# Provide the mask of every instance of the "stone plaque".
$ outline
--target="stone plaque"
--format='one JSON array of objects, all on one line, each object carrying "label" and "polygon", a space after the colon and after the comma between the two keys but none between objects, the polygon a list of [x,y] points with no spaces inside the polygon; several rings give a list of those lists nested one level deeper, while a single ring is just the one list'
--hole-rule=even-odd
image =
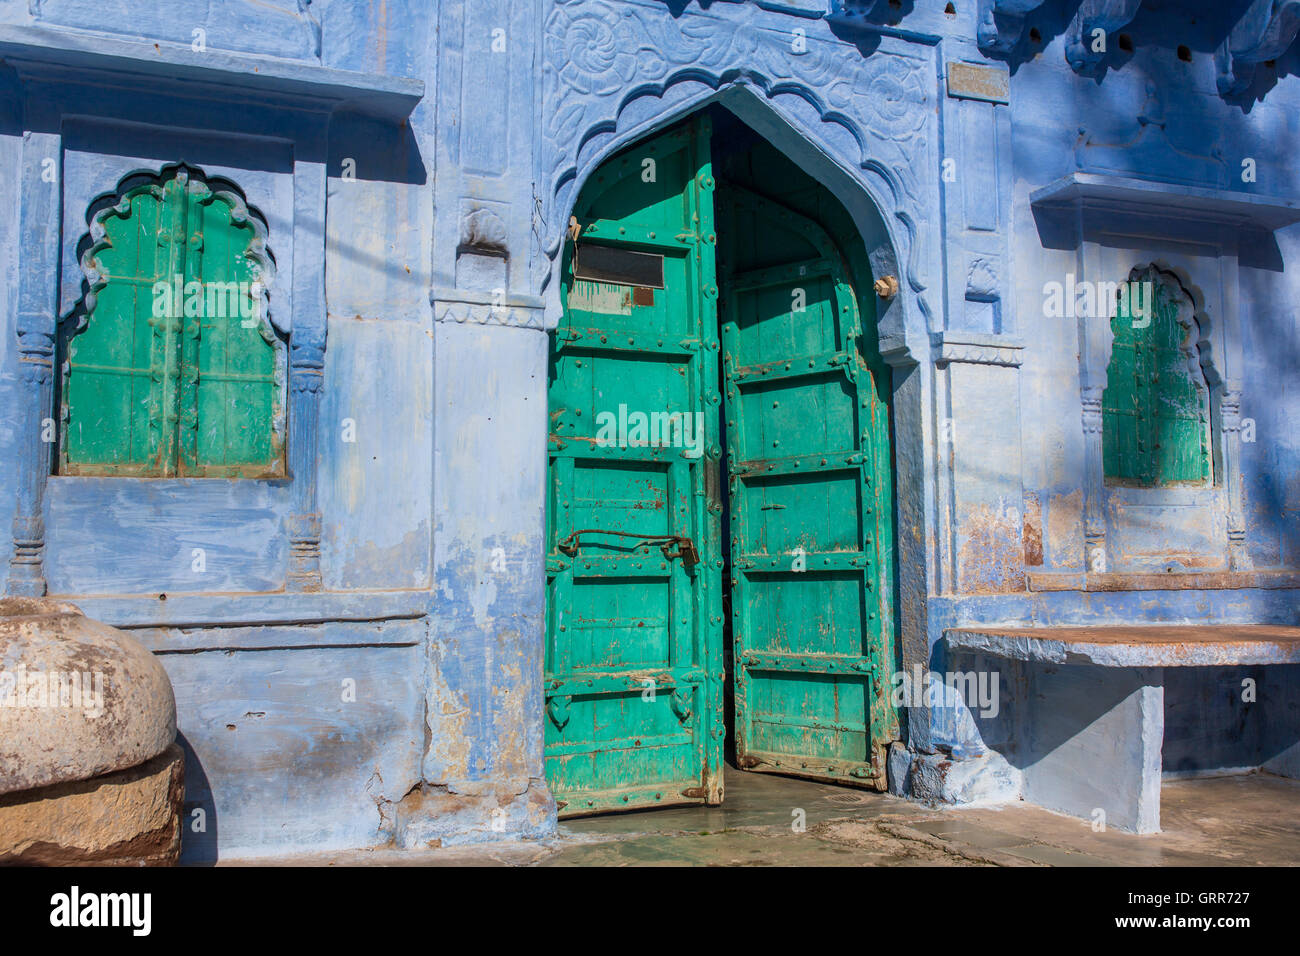
[{"label": "stone plaque", "polygon": [[997,67],[950,61],[947,66],[947,76],[948,96],[975,99],[1004,104],[1009,102],[1009,75]]}]

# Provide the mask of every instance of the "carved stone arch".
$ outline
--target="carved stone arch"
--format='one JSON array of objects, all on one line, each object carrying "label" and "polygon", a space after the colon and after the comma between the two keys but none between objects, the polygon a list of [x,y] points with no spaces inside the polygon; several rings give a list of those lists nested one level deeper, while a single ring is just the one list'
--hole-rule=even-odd
[{"label": "carved stone arch", "polygon": [[604,160],[621,149],[712,101],[725,105],[791,157],[820,165],[833,179],[827,184],[864,230],[874,270],[900,275],[903,293],[879,311],[882,344],[890,361],[910,365],[922,355],[933,314],[925,295],[933,250],[926,237],[937,216],[937,190],[925,179],[935,138],[934,80],[928,55],[877,52],[869,57],[837,41],[823,22],[808,21],[810,43],[804,55],[791,55],[782,17],[753,5],[732,5],[697,24],[676,20],[655,9],[598,0],[573,0],[555,5],[545,25],[546,109],[542,141],[541,244],[536,281],[546,301],[546,327],[554,327],[560,315],[558,270],[568,212],[585,181]]},{"label": "carved stone arch", "polygon": [[[606,159],[639,140],[714,102],[720,102],[789,156],[815,164],[819,157],[828,176],[817,177],[841,181],[825,183],[849,211],[863,235],[875,274],[906,274],[905,288],[915,299],[900,295],[897,310],[888,303],[878,312],[882,338],[907,351],[914,337],[907,333],[905,315],[914,308],[919,314],[920,338],[930,323],[931,312],[923,294],[927,287],[918,274],[918,218],[899,200],[905,193],[894,171],[874,159],[850,169],[812,137],[804,126],[748,83],[738,81],[718,89],[697,86],[685,96],[674,98],[648,118],[633,125],[593,133],[573,170],[561,175],[546,222],[568,223],[567,214],[585,182]],[[553,327],[559,316],[558,273],[564,230],[548,229],[545,267],[550,272],[540,282],[547,302],[547,328]],[[887,219],[882,210],[895,209],[893,217]]]}]

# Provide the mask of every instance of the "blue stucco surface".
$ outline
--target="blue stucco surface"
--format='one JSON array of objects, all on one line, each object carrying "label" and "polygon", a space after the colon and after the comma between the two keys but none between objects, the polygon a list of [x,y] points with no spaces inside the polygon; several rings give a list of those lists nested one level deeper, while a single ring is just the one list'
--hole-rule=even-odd
[{"label": "blue stucco surface", "polygon": [[[1107,4],[976,0],[890,4],[852,0],[389,0],[225,0],[217,17],[208,1],[0,0],[0,491],[16,522],[0,536],[0,589],[57,594],[145,639],[173,676],[188,759],[190,809],[205,810],[209,828],[185,833],[189,859],[391,843],[415,846],[547,833],[555,824],[542,757],[547,334],[559,315],[558,254],[574,197],[604,157],[703,106],[720,102],[826,184],[855,219],[877,275],[897,275],[901,294],[878,303],[881,349],[892,370],[901,667],[945,668],[944,629],[977,624],[1296,623],[1300,562],[1299,303],[1300,50],[1232,41],[1233,57],[1216,52],[1237,21],[1211,0]],[[181,160],[236,182],[267,219],[278,279],[270,301],[290,340],[290,478],[275,483],[54,477],[38,431],[51,410],[50,341],[83,289],[77,253],[89,204],[131,172]],[[1106,323],[1048,315],[1045,282],[1123,282],[1133,267],[1154,263],[1177,275],[1205,332],[1199,360],[1214,388],[1215,485],[1146,495],[1102,482],[1097,431],[1109,349]],[[921,704],[909,710],[905,743],[913,755],[987,750],[961,708]],[[1082,16],[1105,5],[1110,52],[1100,57],[1081,47]],[[1162,589],[1101,590],[1099,575],[1170,574]],[[1170,705],[1165,734],[1192,740],[1204,710]],[[1213,588],[1180,575],[1219,574]]]}]

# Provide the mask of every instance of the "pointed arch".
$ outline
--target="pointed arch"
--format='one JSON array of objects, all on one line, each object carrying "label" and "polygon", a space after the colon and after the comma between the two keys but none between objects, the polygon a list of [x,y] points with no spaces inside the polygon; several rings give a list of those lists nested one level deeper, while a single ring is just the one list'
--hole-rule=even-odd
[{"label": "pointed arch", "polygon": [[[842,59],[820,43],[810,43],[806,54],[790,55],[786,33],[773,29],[770,13],[752,5],[728,7],[706,33],[664,23],[654,12],[603,0],[571,0],[552,9],[545,26],[544,53],[549,65],[547,99],[551,104],[542,132],[541,178],[538,283],[546,303],[546,327],[553,328],[560,315],[558,272],[568,211],[586,179],[610,155],[716,99],[770,139],[780,129],[841,184],[831,189],[861,222],[869,215],[879,223],[879,240],[868,243],[875,272],[898,275],[905,291],[880,314],[881,335],[891,342],[891,362],[914,363],[927,347],[926,335],[934,321],[925,278],[940,271],[928,235],[937,219],[937,194],[925,177],[938,137],[932,100],[934,62],[910,48],[889,55]],[[853,200],[866,198],[872,208],[869,214],[853,210]],[[764,112],[769,122],[755,123],[753,113]],[[809,30],[822,31],[830,28],[810,21]]]}]

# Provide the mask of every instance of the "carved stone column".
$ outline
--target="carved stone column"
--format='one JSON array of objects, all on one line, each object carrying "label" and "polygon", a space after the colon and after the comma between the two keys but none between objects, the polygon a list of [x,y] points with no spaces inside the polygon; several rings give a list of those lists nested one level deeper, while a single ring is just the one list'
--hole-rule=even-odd
[{"label": "carved stone column", "polygon": [[[292,486],[291,510],[286,522],[290,548],[286,587],[289,591],[308,592],[322,591],[321,552],[322,518],[318,504],[317,483],[318,431],[327,331],[324,265],[325,253],[326,168],[322,162],[304,158],[295,162],[294,177],[295,203],[293,289],[293,318],[290,342],[289,376],[288,463]],[[321,143],[315,143],[316,152],[324,148]]]},{"label": "carved stone column", "polygon": [[1228,388],[1223,392],[1220,402],[1221,428],[1223,452],[1224,484],[1226,495],[1226,517],[1230,570],[1237,571],[1250,570],[1251,564],[1247,551],[1240,462],[1241,458],[1241,417],[1240,413],[1241,393],[1238,389]]},{"label": "carved stone column", "polygon": [[[17,503],[12,526],[13,546],[7,589],[11,595],[43,596],[47,589],[43,573],[44,528],[43,507],[46,478],[50,470],[53,431],[53,336],[43,332],[19,330],[19,361],[23,400]],[[48,322],[48,317],[19,315],[20,324],[31,324],[33,320]]]},{"label": "carved stone column", "polygon": [[1102,407],[1104,386],[1084,386],[1082,393],[1082,423],[1084,438],[1085,470],[1084,509],[1085,567],[1088,572],[1101,573],[1106,572],[1106,524],[1103,512],[1104,488],[1104,467],[1102,441],[1103,419]]},{"label": "carved stone column", "polygon": [[290,473],[292,477],[292,511],[287,521],[290,550],[287,586],[289,591],[318,591],[323,588],[320,561],[321,515],[318,509],[316,473],[320,395],[323,382],[324,349],[295,345],[291,352],[290,371],[290,400],[288,444]]},{"label": "carved stone column", "polygon": [[26,133],[22,150],[17,335],[23,406],[17,415],[21,432],[16,507],[12,524],[13,546],[7,589],[11,595],[43,596],[47,589],[43,571],[44,529],[43,510],[45,487],[51,470],[55,433],[53,379],[60,202],[59,168],[62,138],[56,133]]}]

